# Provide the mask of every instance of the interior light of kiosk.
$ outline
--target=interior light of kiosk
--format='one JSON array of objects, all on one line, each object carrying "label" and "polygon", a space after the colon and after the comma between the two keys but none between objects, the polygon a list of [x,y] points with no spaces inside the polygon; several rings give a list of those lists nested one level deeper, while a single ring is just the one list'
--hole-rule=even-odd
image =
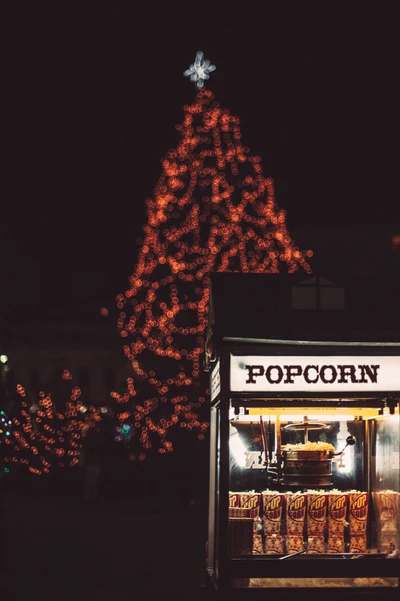
[{"label": "interior light of kiosk", "polygon": [[[309,414],[306,410],[302,413],[296,414],[291,414],[281,413],[279,417],[280,417],[280,421],[291,421],[296,422],[301,421],[301,416],[306,414],[309,421],[313,421],[314,420],[319,421],[322,419],[329,422],[338,421],[351,421],[355,419],[355,415],[345,414],[324,414],[322,413],[317,415]],[[268,421],[275,422],[276,420],[276,415],[266,415],[262,417]]]},{"label": "interior light of kiosk", "polygon": [[[267,419],[272,416],[278,415],[282,420],[284,417],[296,415],[296,420],[301,416],[305,415],[310,418],[319,420],[320,421],[324,419],[331,421],[337,421],[352,420],[356,417],[370,418],[369,417],[375,418],[379,415],[380,407],[373,408],[369,407],[358,406],[334,408],[322,407],[313,407],[307,406],[305,407],[288,407],[284,409],[276,407],[267,408],[249,408],[247,414],[253,418],[263,416]],[[398,406],[394,411],[398,414]],[[241,417],[237,419],[243,419]]]},{"label": "interior light of kiosk", "polygon": [[237,432],[234,432],[230,437],[229,441],[230,451],[239,467],[246,467],[246,449]]},{"label": "interior light of kiosk", "polygon": [[[309,415],[307,414],[309,421],[318,420],[322,419],[326,421],[350,421],[354,420],[355,416],[348,414],[326,414],[312,415],[314,414]],[[298,421],[299,416],[290,415],[290,421]],[[284,415],[286,420],[288,416]],[[281,418],[282,420],[282,415]]]},{"label": "interior light of kiosk", "polygon": [[347,428],[346,420],[340,421],[339,431],[337,435],[337,450],[339,451],[344,448],[343,453],[336,458],[336,465],[338,469],[342,473],[349,473],[353,470],[354,456],[354,449],[350,446],[346,447],[346,443],[347,437],[351,435]]}]

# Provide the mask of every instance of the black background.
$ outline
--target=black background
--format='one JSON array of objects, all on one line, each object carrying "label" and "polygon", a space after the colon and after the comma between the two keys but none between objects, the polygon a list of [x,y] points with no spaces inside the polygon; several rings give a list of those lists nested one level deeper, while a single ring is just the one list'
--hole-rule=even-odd
[{"label": "black background", "polygon": [[262,159],[265,174],[274,177],[278,204],[288,212],[288,226],[313,225],[400,224],[397,167],[399,162],[398,83],[399,38],[394,6],[373,4],[371,9],[364,4],[350,7],[348,3],[264,3],[262,10],[254,3],[222,6],[194,3],[183,8],[169,3],[102,7],[96,4],[34,6],[17,10],[6,19],[3,85],[5,136],[4,190],[0,221],[3,272],[1,301],[3,314],[47,315],[60,306],[66,314],[82,303],[90,305],[94,313],[125,289],[135,261],[138,237],[145,219],[145,199],[150,196],[161,172],[160,160],[178,141],[175,125],[182,121],[182,106],[194,99],[195,88],[183,74],[200,48],[217,67],[208,84],[222,105],[241,118],[243,142]]}]

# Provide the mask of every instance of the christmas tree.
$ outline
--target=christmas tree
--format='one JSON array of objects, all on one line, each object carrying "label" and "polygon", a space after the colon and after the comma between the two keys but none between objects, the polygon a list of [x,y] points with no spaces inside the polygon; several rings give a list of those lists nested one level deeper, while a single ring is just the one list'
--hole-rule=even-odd
[{"label": "christmas tree", "polygon": [[202,371],[209,295],[209,274],[213,271],[275,273],[284,267],[291,273],[301,268],[310,274],[311,270],[307,258],[313,256],[311,251],[301,252],[293,242],[286,227],[285,212],[276,206],[273,181],[263,175],[260,157],[251,155],[249,149],[242,143],[239,119],[218,104],[211,91],[205,89],[203,82],[215,68],[199,52],[194,63],[185,73],[196,85],[199,90],[193,103],[184,107],[184,119],[178,127],[179,141],[175,149],[170,150],[162,162],[162,173],[151,198],[147,200],[147,221],[129,288],[117,297],[117,305],[120,310],[118,325],[124,343],[124,352],[134,371],[124,395],[114,394],[116,401],[125,405],[119,416],[121,423],[132,421],[137,450],[156,448],[161,454],[173,450],[171,426],[194,431],[201,440],[207,429],[208,376]]},{"label": "christmas tree", "polygon": [[94,406],[86,407],[81,400],[81,392],[78,386],[71,386],[72,376],[68,370],[64,370],[59,383],[51,393],[40,392],[38,398],[32,402],[27,399],[25,390],[20,384],[16,388],[21,402],[14,410],[15,415],[11,415],[12,426],[11,435],[5,441],[3,452],[5,465],[9,467],[15,463],[27,467],[31,473],[38,475],[47,474],[55,468],[72,467],[78,464],[84,438],[88,428],[93,427],[100,418],[98,411]]}]

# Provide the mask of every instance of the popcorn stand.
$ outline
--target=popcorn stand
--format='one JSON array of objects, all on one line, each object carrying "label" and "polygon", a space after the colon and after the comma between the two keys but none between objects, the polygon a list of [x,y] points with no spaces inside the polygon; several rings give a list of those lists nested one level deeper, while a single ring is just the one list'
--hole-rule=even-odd
[{"label": "popcorn stand", "polygon": [[400,433],[399,410],[400,386],[400,319],[397,303],[400,296],[399,284],[373,277],[357,276],[337,282],[302,275],[217,273],[211,275],[206,366],[210,374],[211,402],[210,439],[210,483],[207,573],[210,586],[224,599],[249,597],[270,599],[294,596],[353,599],[359,597],[398,599],[400,579]]}]

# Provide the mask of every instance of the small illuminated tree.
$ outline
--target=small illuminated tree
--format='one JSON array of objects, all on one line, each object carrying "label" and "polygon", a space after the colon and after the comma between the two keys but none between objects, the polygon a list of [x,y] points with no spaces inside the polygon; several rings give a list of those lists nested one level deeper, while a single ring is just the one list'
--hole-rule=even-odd
[{"label": "small illuminated tree", "polygon": [[147,200],[147,221],[129,288],[117,297],[117,305],[120,310],[118,322],[121,337],[125,340],[124,351],[133,368],[133,375],[128,381],[128,390],[124,395],[114,394],[114,398],[126,407],[120,414],[120,421],[133,420],[137,442],[146,450],[155,447],[161,453],[172,451],[172,444],[168,431],[173,426],[196,431],[201,440],[208,426],[206,419],[209,410],[202,410],[208,399],[208,376],[202,373],[209,292],[209,274],[213,271],[277,273],[283,265],[291,273],[301,268],[310,273],[311,269],[307,260],[313,253],[301,251],[296,247],[287,230],[284,211],[277,207],[274,195],[273,181],[263,175],[260,157],[250,155],[249,148],[242,144],[239,119],[218,104],[211,91],[204,89],[204,81],[215,68],[198,52],[195,62],[185,73],[200,88],[194,102],[184,107],[184,119],[176,128],[180,139],[175,149],[169,151],[162,162],[162,173],[151,198]]},{"label": "small illuminated tree", "polygon": [[4,410],[0,408],[0,473],[3,469],[3,459],[5,454],[4,451],[7,443],[5,442],[11,437],[11,430],[12,422]]},{"label": "small illuminated tree", "polygon": [[51,393],[39,392],[39,398],[32,402],[26,398],[26,391],[20,384],[16,388],[21,402],[11,417],[12,425],[11,435],[6,439],[3,452],[5,456],[4,461],[6,465],[19,464],[28,468],[31,473],[38,475],[47,474],[56,468],[72,467],[78,464],[85,432],[101,419],[95,406],[85,407],[81,400],[81,390],[76,386],[71,387],[72,376],[68,370],[64,370],[61,379],[61,385]]},{"label": "small illuminated tree", "polygon": [[3,466],[4,449],[6,445],[6,440],[11,437],[12,423],[8,416],[10,394],[8,389],[9,379],[9,373],[8,356],[0,352],[0,471],[3,469],[2,464]]}]

